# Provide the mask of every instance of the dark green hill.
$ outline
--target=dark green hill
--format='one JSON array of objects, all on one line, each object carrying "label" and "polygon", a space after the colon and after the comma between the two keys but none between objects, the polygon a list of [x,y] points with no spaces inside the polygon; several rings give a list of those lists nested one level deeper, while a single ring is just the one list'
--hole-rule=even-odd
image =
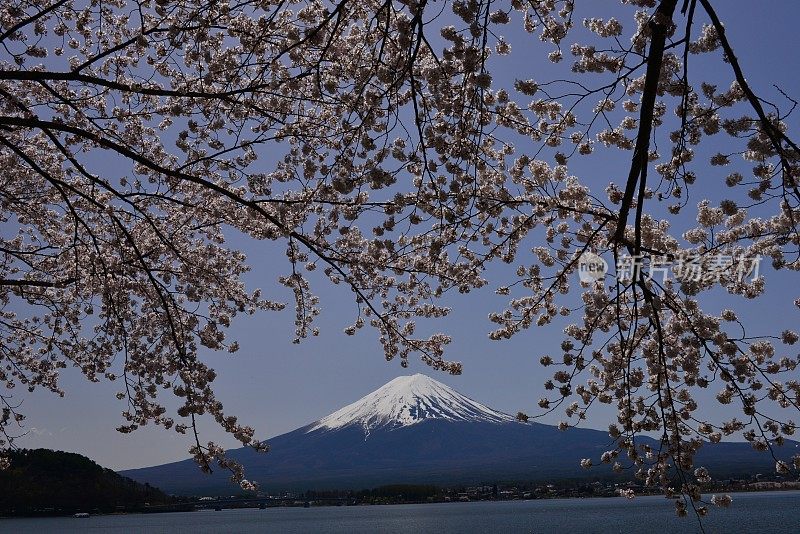
[{"label": "dark green hill", "polygon": [[0,472],[0,515],[71,514],[77,512],[98,512],[137,511],[143,509],[146,503],[150,505],[168,504],[172,499],[158,489],[147,484],[141,484],[100,466],[91,460],[78,454],[42,449],[30,450],[22,449],[10,452],[11,468]]}]

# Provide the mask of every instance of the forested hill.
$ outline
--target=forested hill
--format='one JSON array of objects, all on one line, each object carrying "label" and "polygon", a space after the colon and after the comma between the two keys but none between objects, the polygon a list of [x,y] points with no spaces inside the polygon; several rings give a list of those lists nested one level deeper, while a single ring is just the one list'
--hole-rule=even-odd
[{"label": "forested hill", "polygon": [[143,509],[146,502],[150,505],[167,504],[172,499],[158,489],[147,484],[141,484],[100,466],[91,460],[78,454],[42,449],[30,450],[22,449],[10,452],[11,467],[0,472],[0,515],[71,514],[77,512],[97,512],[132,511]]}]

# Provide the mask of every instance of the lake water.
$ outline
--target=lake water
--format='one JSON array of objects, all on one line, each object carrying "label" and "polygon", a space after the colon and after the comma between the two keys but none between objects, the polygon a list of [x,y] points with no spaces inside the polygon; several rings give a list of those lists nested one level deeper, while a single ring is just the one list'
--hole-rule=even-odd
[{"label": "lake water", "polygon": [[[347,534],[370,533],[421,533],[516,532],[539,533],[562,532],[599,533],[680,533],[700,531],[695,517],[679,518],[674,513],[674,505],[662,497],[638,497],[630,501],[622,498],[605,498],[378,506],[250,509],[138,515],[98,516],[87,519],[63,518],[0,519],[0,532],[45,534],[51,532],[126,533],[185,533],[189,534],[255,532],[298,533],[342,532]],[[733,493],[733,506],[728,509],[714,508],[702,522],[707,533],[800,533],[800,492]]]}]

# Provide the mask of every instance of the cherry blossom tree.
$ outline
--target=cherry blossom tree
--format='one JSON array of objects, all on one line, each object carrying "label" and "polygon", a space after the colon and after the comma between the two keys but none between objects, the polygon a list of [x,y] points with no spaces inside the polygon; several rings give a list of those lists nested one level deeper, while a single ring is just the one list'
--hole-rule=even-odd
[{"label": "cherry blossom tree", "polygon": [[[621,4],[559,0],[239,0],[7,0],[0,8],[0,144],[2,223],[0,238],[0,364],[3,446],[11,446],[15,424],[23,419],[12,390],[42,388],[61,394],[59,371],[75,365],[90,380],[116,380],[127,406],[121,433],[151,422],[193,437],[192,451],[204,470],[218,462],[249,488],[240,467],[226,460],[219,445],[200,442],[196,418],[207,413],[244,445],[267,448],[213,396],[214,370],[201,360],[200,348],[236,352],[225,331],[238,315],[283,310],[287,304],[245,286],[246,257],[225,242],[231,231],[285,248],[285,274],[276,282],[294,292],[295,342],[315,334],[319,299],[311,282],[321,280],[350,287],[359,311],[346,335],[374,327],[388,360],[416,355],[437,370],[458,374],[462,365],[444,358],[448,335],[417,336],[414,322],[448,315],[445,295],[489,286],[510,299],[506,310],[490,314],[493,338],[504,338],[572,316],[558,356],[541,356],[541,364],[556,368],[539,405],[545,410],[565,409],[570,427],[595,404],[614,404],[619,414],[608,430],[617,447],[597,458],[675,496],[678,513],[706,511],[699,490],[710,474],[693,460],[698,449],[737,434],[768,453],[794,432],[799,390],[791,330],[761,338],[749,335],[734,309],[704,312],[704,296],[721,288],[745,305],[764,291],[764,276],[747,276],[761,256],[779,271],[800,269],[798,150],[785,121],[795,102],[770,103],[753,92],[711,0],[622,0]],[[619,266],[626,257],[635,259],[630,275],[578,281],[580,263],[599,256]],[[707,388],[731,409],[729,421],[706,420],[696,399]],[[617,165],[607,180],[572,172],[601,155]],[[497,65],[517,54],[531,66],[511,77]],[[511,280],[487,279],[489,264],[509,264]],[[701,188],[702,201],[690,205],[689,192],[723,174],[717,186]],[[660,261],[682,268],[669,277],[651,276]],[[660,448],[647,447],[636,438],[643,433],[661,436]],[[161,396],[171,393],[181,399],[176,414],[167,410]],[[778,472],[797,468],[800,460],[775,458]]]}]

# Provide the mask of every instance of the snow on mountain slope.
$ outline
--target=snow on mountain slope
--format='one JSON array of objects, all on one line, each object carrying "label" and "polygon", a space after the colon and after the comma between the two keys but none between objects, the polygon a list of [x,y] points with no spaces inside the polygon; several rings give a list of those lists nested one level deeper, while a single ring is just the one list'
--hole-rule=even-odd
[{"label": "snow on mountain slope", "polygon": [[442,383],[422,374],[415,375],[398,377],[357,401],[309,425],[307,432],[318,430],[333,430],[356,425],[363,428],[367,437],[372,430],[379,428],[391,429],[413,425],[429,419],[499,423],[516,422],[513,416],[497,411],[464,396]]}]

